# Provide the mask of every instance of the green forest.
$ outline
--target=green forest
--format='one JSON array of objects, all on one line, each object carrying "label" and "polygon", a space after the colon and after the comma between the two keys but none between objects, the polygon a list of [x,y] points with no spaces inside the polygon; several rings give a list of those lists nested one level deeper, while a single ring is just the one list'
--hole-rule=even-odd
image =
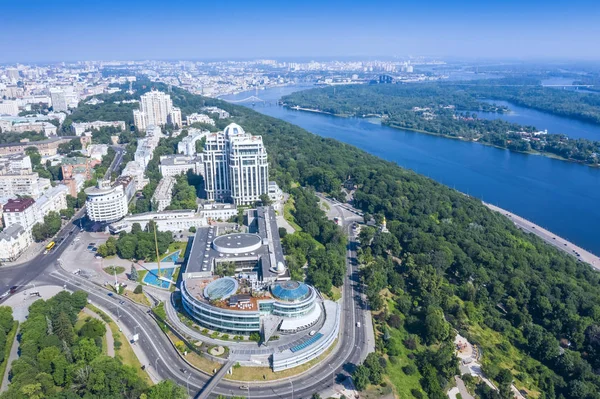
[{"label": "green forest", "polygon": [[72,294],[64,291],[46,301],[39,300],[30,305],[28,318],[21,326],[19,343],[20,357],[12,363],[11,378],[8,390],[0,395],[1,399],[73,399],[78,398],[129,399],[182,399],[187,396],[185,390],[169,381],[150,387],[138,374],[134,368],[123,364],[119,357],[110,357],[102,354],[102,338],[106,331],[105,324],[98,320],[92,319],[76,328],[79,313],[87,305],[87,294],[81,290]]},{"label": "green forest", "polygon": [[506,112],[506,107],[490,104],[483,99],[511,101],[516,104],[568,117],[600,123],[600,100],[597,95],[532,86],[502,86],[505,80],[495,81],[479,81],[467,84],[453,83],[437,83],[366,85],[353,85],[312,89],[293,93],[282,98],[282,102],[290,107],[297,106],[343,116],[363,116],[377,115],[382,117],[382,123],[393,127],[483,143],[520,152],[534,152],[556,156],[572,161],[594,165],[599,164],[600,142],[583,139],[570,139],[563,134],[531,135],[538,130],[532,126],[523,126],[498,119],[481,119],[477,117],[477,111],[494,112]]},{"label": "green forest", "polygon": [[[258,113],[246,108],[191,94],[173,87],[173,102],[187,114],[205,106],[219,106],[232,114],[231,120],[217,120],[217,127],[222,128],[233,119],[251,133],[262,135],[269,154],[271,176],[286,192],[292,192],[299,207],[293,215],[304,231],[284,238],[284,247],[291,265],[300,263],[319,247],[311,239],[327,246],[324,233],[330,234],[328,226],[302,219],[316,210],[310,191],[295,189],[296,185],[339,196],[340,184],[350,176],[357,186],[353,204],[378,220],[387,219],[389,234],[365,231],[359,256],[364,280],[377,327],[377,352],[356,371],[355,379],[365,386],[392,383],[397,391],[415,397],[442,398],[457,370],[451,341],[455,330],[483,349],[483,370],[500,388],[499,394],[478,386],[479,396],[485,398],[508,398],[507,387],[512,382],[535,398],[596,399],[600,393],[600,273],[547,245],[535,236],[523,233],[504,217],[489,210],[479,201],[396,165],[334,140],[319,137],[291,124]],[[335,260],[315,257],[306,276],[315,284],[325,284],[325,278],[335,285],[339,272]],[[161,176],[156,168],[152,181]],[[173,151],[173,147],[165,144],[165,151]]]}]

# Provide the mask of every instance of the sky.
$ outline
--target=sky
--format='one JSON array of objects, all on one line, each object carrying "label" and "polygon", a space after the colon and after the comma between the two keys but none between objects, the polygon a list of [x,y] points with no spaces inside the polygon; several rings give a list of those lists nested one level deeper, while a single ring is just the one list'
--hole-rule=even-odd
[{"label": "sky", "polygon": [[600,0],[477,0],[346,1],[308,0],[293,1],[183,0],[158,1],[154,0],[53,0],[0,0],[0,63],[93,60],[194,59],[226,59],[367,56],[423,56],[479,59],[490,58],[596,60],[600,57]]}]

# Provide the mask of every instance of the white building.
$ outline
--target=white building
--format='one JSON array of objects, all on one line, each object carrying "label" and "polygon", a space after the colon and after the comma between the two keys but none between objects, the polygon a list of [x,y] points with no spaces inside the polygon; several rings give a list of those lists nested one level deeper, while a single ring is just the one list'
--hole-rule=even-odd
[{"label": "white building", "polygon": [[230,116],[230,114],[226,111],[217,107],[213,106],[207,106],[200,109],[203,111],[209,114],[217,114],[219,119],[223,119],[231,117]]},{"label": "white building", "polygon": [[219,220],[226,221],[232,217],[237,215],[238,211],[237,207],[232,204],[218,203],[207,203],[202,206],[199,210],[201,216],[208,220]]},{"label": "white building", "polygon": [[38,221],[42,221],[44,217],[51,212],[56,212],[58,213],[62,210],[67,208],[67,202],[66,198],[69,191],[68,186],[60,184],[49,189],[35,202],[34,206],[36,214],[36,218]]},{"label": "white building", "polygon": [[0,261],[5,262],[15,261],[32,243],[32,239],[31,230],[26,230],[19,224],[13,224],[0,232]]},{"label": "white building", "polygon": [[154,212],[150,212],[127,216],[121,220],[110,225],[109,229],[112,234],[117,234],[123,231],[130,232],[134,223],[139,223],[142,229],[145,229],[150,221],[154,221],[159,231],[169,231],[174,232],[187,231],[191,227],[201,227],[207,225],[206,219],[192,210],[169,210],[171,211]]},{"label": "white building", "polygon": [[101,161],[103,156],[107,155],[109,146],[106,144],[91,144],[91,145],[86,146],[85,151],[90,158]]},{"label": "white building", "polygon": [[147,127],[146,133],[146,137],[138,140],[138,145],[134,156],[134,160],[138,162],[145,168],[146,168],[149,162],[153,158],[153,153],[159,142],[162,135],[160,127],[153,125]]},{"label": "white building", "polygon": [[50,183],[48,179],[40,179],[38,173],[22,173],[20,174],[0,174],[0,198],[7,198],[19,196],[29,196],[37,199],[41,194],[45,187],[47,187]]},{"label": "white building", "polygon": [[71,126],[71,130],[76,136],[80,136],[86,131],[94,129],[98,130],[104,127],[112,127],[125,132],[126,126],[124,121],[94,121],[92,122],[73,123]]},{"label": "white building", "polygon": [[202,130],[195,128],[188,128],[188,136],[184,137],[178,144],[178,153],[183,154],[188,156],[192,156],[196,154],[196,143],[209,135],[211,133],[207,130]]},{"label": "white building", "polygon": [[171,123],[177,126],[181,127],[181,112],[179,108],[173,107],[171,96],[163,92],[153,90],[144,94],[140,98],[140,110],[134,110],[134,122],[138,130],[144,130],[151,125],[162,126],[168,123]]},{"label": "white building", "polygon": [[128,199],[125,193],[123,186],[119,184],[111,186],[110,181],[100,181],[96,187],[90,187],[84,190],[87,196],[86,205],[88,218],[95,222],[110,222],[118,220],[124,217],[128,211]]},{"label": "white building", "polygon": [[15,199],[9,199],[3,207],[3,212],[4,226],[7,227],[17,224],[26,230],[30,231],[33,226],[40,221],[37,217],[36,207],[34,205],[35,201],[31,198],[19,198]]},{"label": "white building", "polygon": [[68,104],[67,97],[65,91],[59,88],[50,88],[50,94],[52,105],[54,112],[60,112],[58,111],[67,112],[68,110]]},{"label": "white building", "polygon": [[186,117],[187,124],[188,126],[193,124],[194,123],[202,123],[210,125],[215,126],[215,121],[207,115],[203,114],[195,113],[191,114]]},{"label": "white building", "polygon": [[156,202],[157,206],[157,211],[161,211],[168,207],[171,203],[173,186],[175,185],[175,178],[167,176],[162,178],[159,183],[152,197],[152,202]]},{"label": "white building", "polygon": [[0,157],[0,175],[11,174],[21,175],[22,174],[28,174],[32,173],[32,167],[31,160],[29,156],[23,153],[14,154],[6,155]]},{"label": "white building", "polygon": [[161,156],[159,169],[163,177],[170,176],[177,176],[191,171],[196,174],[204,174],[202,157],[195,157],[176,154],[172,155]]},{"label": "white building", "polygon": [[224,131],[208,135],[206,141],[203,152],[205,185],[208,200],[231,201],[236,205],[250,205],[260,200],[260,195],[268,193],[268,164],[267,155],[261,136],[254,136],[245,132],[239,125],[233,123],[227,126]]},{"label": "white building", "polygon": [[42,133],[48,137],[52,136],[56,136],[57,132],[57,127],[50,122],[38,121],[30,121],[26,122],[21,122],[15,123],[10,126],[9,130],[13,132],[22,133],[28,131],[34,131],[40,133]]},{"label": "white building", "polygon": [[18,103],[16,101],[6,100],[2,102],[0,102],[0,115],[4,115],[17,116],[19,113]]},{"label": "white building", "polygon": [[139,162],[135,161],[129,161],[126,165],[121,174],[121,176],[128,176],[132,177],[135,181],[135,187],[136,191],[142,190],[149,182],[149,179],[144,176],[145,169]]}]

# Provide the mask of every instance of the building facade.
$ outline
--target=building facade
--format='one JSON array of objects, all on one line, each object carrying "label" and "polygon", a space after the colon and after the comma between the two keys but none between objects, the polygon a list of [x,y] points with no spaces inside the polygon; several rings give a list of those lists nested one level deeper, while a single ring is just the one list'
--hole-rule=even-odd
[{"label": "building facade", "polygon": [[31,232],[30,230],[26,230],[19,224],[13,224],[0,232],[0,261],[7,262],[15,261],[22,253],[26,251],[33,242]]},{"label": "building facade", "polygon": [[161,179],[152,197],[152,202],[156,202],[157,211],[162,211],[166,208],[171,204],[172,196],[172,191],[176,181],[174,177],[166,176]]},{"label": "building facade", "polygon": [[161,156],[159,169],[163,177],[172,176],[176,176],[187,173],[189,170],[196,174],[204,174],[202,158],[198,157],[175,154],[176,155],[171,155]]},{"label": "building facade", "polygon": [[181,112],[179,108],[173,107],[172,101],[170,95],[159,91],[153,90],[144,94],[140,98],[140,110],[134,110],[134,123],[138,130],[144,131],[150,125],[162,126],[168,123],[171,123],[176,126],[181,127]]},{"label": "building facade", "polygon": [[4,225],[7,227],[17,224],[24,228],[26,230],[30,230],[38,221],[36,207],[34,206],[35,202],[32,198],[19,198],[15,199],[9,199],[3,208]]},{"label": "building facade", "polygon": [[249,205],[259,201],[261,194],[268,194],[268,163],[267,154],[261,136],[256,136],[246,133],[238,124],[230,124],[221,132],[208,135],[206,139],[203,155],[204,167],[205,187],[208,199],[216,201],[232,201],[236,205]]},{"label": "building facade", "polygon": [[87,214],[90,220],[97,222],[112,222],[122,218],[128,213],[128,200],[125,192],[123,186],[119,184],[112,186],[109,181],[102,181],[95,187],[90,187],[84,190],[87,196],[86,204]]}]

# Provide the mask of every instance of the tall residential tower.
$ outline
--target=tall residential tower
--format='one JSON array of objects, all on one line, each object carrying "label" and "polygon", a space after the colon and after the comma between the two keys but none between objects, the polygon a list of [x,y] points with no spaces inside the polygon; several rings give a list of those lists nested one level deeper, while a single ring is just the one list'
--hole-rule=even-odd
[{"label": "tall residential tower", "polygon": [[221,132],[211,134],[207,136],[203,154],[205,178],[205,188],[209,200],[225,201],[230,200],[236,205],[250,205],[260,200],[260,194],[268,194],[268,164],[267,155],[261,136],[256,136],[246,133],[238,124],[230,124]]},{"label": "tall residential tower", "polygon": [[182,123],[181,118],[181,112],[179,108],[173,107],[171,96],[163,92],[153,90],[142,95],[140,99],[140,110],[134,110],[134,122],[136,127],[140,130],[146,130],[147,126],[153,125],[160,126],[170,123],[181,128]]}]

